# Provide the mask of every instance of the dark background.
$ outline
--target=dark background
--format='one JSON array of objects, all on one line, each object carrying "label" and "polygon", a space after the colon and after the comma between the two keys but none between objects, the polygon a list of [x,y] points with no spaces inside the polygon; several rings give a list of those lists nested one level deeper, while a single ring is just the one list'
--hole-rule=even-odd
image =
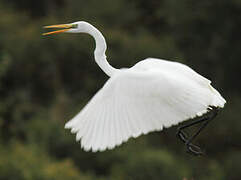
[{"label": "dark background", "polygon": [[[241,180],[241,80],[241,0],[204,0],[200,1],[192,0],[100,0],[75,0],[44,0],[40,1],[22,0],[0,0],[0,180],[73,180],[112,179],[116,180],[143,179],[220,180]],[[98,153],[84,152],[75,141],[75,136],[64,130],[64,124],[75,115],[102,86],[108,78],[100,69],[93,60],[94,41],[90,36],[79,34],[64,34],[46,37],[40,36],[44,31],[41,26],[46,25],[75,22],[81,20],[87,21],[94,25],[103,33],[106,38],[108,46],[107,56],[111,64],[117,68],[130,67],[139,61],[148,57],[156,57],[185,63],[204,76],[212,80],[212,85],[220,91],[227,101],[226,106],[217,117],[200,135],[195,142],[206,150],[206,155],[201,157],[193,157],[186,153],[183,144],[175,138],[176,127],[153,133],[130,140],[114,150]]]}]

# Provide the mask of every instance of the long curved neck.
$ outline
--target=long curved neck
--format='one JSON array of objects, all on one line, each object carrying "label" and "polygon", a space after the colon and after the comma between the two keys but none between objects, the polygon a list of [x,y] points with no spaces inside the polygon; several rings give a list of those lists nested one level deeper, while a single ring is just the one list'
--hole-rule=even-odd
[{"label": "long curved neck", "polygon": [[104,37],[98,29],[97,29],[93,26],[89,24],[89,25],[88,29],[86,33],[87,33],[94,37],[96,43],[96,47],[94,53],[95,60],[96,62],[103,71],[110,77],[118,71],[120,71],[119,70],[111,66],[108,62],[106,58],[105,52],[107,48],[106,42]]}]

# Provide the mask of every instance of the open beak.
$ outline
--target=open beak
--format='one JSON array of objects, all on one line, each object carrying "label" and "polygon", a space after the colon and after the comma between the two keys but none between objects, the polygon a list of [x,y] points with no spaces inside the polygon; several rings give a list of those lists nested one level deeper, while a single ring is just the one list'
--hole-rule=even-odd
[{"label": "open beak", "polygon": [[54,28],[58,29],[61,28],[61,30],[57,30],[45,33],[41,34],[43,35],[47,35],[61,33],[65,32],[71,29],[71,27],[72,29],[74,25],[72,24],[59,24],[61,25],[56,25],[44,26],[43,28],[47,29],[50,28]]}]

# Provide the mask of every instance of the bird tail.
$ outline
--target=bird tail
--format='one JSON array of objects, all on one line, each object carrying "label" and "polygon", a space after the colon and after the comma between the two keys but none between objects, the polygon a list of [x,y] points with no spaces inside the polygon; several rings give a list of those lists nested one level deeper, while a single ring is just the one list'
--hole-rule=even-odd
[{"label": "bird tail", "polygon": [[223,108],[226,102],[226,101],[217,90],[210,85],[210,87],[213,93],[214,93],[214,97],[212,103],[212,105],[216,107],[220,107]]}]

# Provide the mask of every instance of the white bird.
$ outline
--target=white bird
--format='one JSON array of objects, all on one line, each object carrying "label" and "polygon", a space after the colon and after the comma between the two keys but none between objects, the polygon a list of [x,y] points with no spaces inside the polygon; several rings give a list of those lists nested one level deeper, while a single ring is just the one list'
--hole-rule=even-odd
[{"label": "white bird", "polygon": [[[218,109],[223,108],[226,101],[211,85],[211,81],[200,75],[186,65],[176,62],[153,58],[148,58],[139,62],[129,69],[116,69],[109,64],[106,58],[105,52],[107,47],[105,39],[101,32],[92,25],[84,21],[74,22],[75,23],[47,26],[44,28],[62,28],[61,30],[44,33],[43,35],[66,32],[67,33],[86,33],[90,35],[95,39],[96,47],[94,54],[95,61],[106,74],[110,77],[103,87],[99,90],[83,109],[72,119],[65,124],[65,128],[70,128],[72,133],[76,133],[76,141],[81,141],[81,147],[87,151],[91,150],[94,152],[108,149],[112,149],[126,141],[132,137],[136,138],[142,134],[146,134],[153,131],[159,131],[177,124],[186,120],[192,119],[198,116],[202,119],[179,128],[177,135],[187,146],[188,151],[194,154],[201,154],[200,148],[192,144],[191,142],[211,118],[215,116]],[[187,136],[183,129],[194,124],[205,121],[204,125],[200,128],[198,132],[191,137]],[[202,118],[209,111],[214,112],[209,116]]]}]

